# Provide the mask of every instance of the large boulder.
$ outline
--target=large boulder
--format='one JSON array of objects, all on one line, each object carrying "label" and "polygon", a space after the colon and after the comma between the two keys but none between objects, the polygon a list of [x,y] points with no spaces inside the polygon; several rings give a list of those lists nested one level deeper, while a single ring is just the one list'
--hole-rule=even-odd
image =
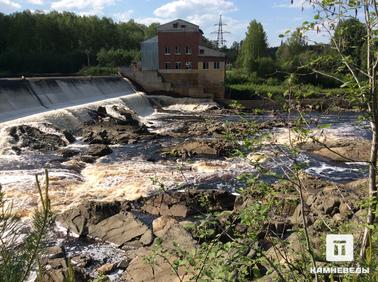
[{"label": "large boulder", "polygon": [[[139,240],[144,234],[149,232],[149,228],[143,223],[139,220],[132,213],[128,212],[129,213],[120,213],[106,219],[94,225],[90,225],[88,235],[92,237],[100,239],[104,241],[112,243],[120,247],[121,246],[130,241],[138,239]],[[141,239],[145,242],[145,238]]]},{"label": "large boulder", "polygon": [[152,196],[146,199],[141,209],[146,212],[155,215],[162,215],[178,217],[185,217],[196,214],[206,212],[229,210],[233,209],[236,196],[227,191],[219,190],[193,190],[195,189],[184,192],[168,192]]},{"label": "large boulder", "polygon": [[97,224],[97,223],[118,213],[121,209],[121,204],[118,202],[97,202],[89,201],[70,209],[66,211],[57,217],[58,222],[59,222],[66,228],[76,234],[80,236],[84,236],[88,234],[88,226]]},{"label": "large boulder", "polygon": [[[63,134],[61,135],[49,133],[43,131],[37,128],[27,125],[19,125],[8,128],[8,133],[11,139],[10,141],[13,145],[14,150],[20,153],[20,149],[25,148],[32,150],[36,150],[44,152],[57,150],[60,147],[66,146],[70,143]],[[50,125],[46,125],[46,127],[53,127]],[[56,128],[51,129],[58,132]]]},{"label": "large boulder", "polygon": [[113,152],[111,148],[109,146],[101,144],[93,144],[91,145],[90,145],[87,151],[87,154],[94,157],[102,157],[110,154]]},{"label": "large boulder", "polygon": [[153,231],[154,235],[162,240],[162,245],[166,248],[174,248],[174,245],[178,245],[185,250],[188,250],[194,247],[195,243],[191,235],[178,221],[171,217],[163,216],[158,218],[153,221]]},{"label": "large boulder", "polygon": [[361,141],[344,144],[336,145],[330,148],[323,148],[313,151],[314,154],[336,161],[346,162],[351,160],[363,162],[364,161],[368,161],[370,157],[370,149],[371,145],[369,141]]},{"label": "large boulder", "polygon": [[[142,248],[137,251],[138,255],[130,263],[123,277],[125,281],[159,281],[163,282],[168,281],[191,281],[191,270],[189,265],[181,266],[176,270],[172,267],[179,258],[175,255],[177,248],[189,252],[195,248],[195,242],[189,233],[180,225],[178,221],[170,217],[161,217],[153,221],[153,231],[162,243],[157,248],[163,256],[156,255],[156,249],[154,252],[153,247],[147,248]],[[150,264],[146,258],[153,258],[153,264]]]},{"label": "large boulder", "polygon": [[116,106],[111,107],[100,107],[96,110],[90,112],[92,119],[82,130],[83,141],[92,144],[114,144],[135,142],[132,140],[138,140],[145,135],[150,135],[146,126],[139,122],[135,114],[129,110]]}]

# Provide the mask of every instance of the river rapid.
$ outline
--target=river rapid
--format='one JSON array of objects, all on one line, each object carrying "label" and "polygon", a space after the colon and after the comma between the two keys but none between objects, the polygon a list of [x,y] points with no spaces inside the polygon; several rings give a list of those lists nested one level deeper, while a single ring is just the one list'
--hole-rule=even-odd
[{"label": "river rapid", "polygon": [[[210,141],[215,138],[205,128],[213,126],[212,131],[221,122],[231,122],[240,120],[241,116],[221,109],[213,102],[207,100],[189,99],[176,99],[168,97],[153,97],[138,93],[129,96],[35,115],[5,123],[0,123],[0,183],[6,198],[12,200],[14,211],[23,216],[29,216],[38,203],[37,191],[35,187],[35,175],[39,175],[42,180],[44,168],[48,168],[50,184],[50,195],[54,211],[60,212],[85,200],[111,201],[116,200],[132,200],[149,195],[161,189],[182,189],[188,186],[206,188],[223,188],[236,193],[244,185],[236,178],[244,172],[255,173],[255,168],[248,159],[230,156],[224,157],[167,158],[163,159],[155,157],[158,151],[190,141]],[[135,112],[140,122],[144,124],[150,133],[159,134],[159,138],[140,139],[126,144],[111,144],[112,153],[98,159],[92,163],[85,163],[63,158],[59,150],[44,151],[32,150],[26,147],[16,153],[9,134],[9,128],[21,125],[28,125],[46,133],[62,136],[62,130],[70,130],[74,132],[78,127],[83,127],[90,118],[90,111],[104,105],[109,111],[114,106],[127,108]],[[336,162],[304,151],[296,158],[307,165],[306,172],[313,175],[335,182],[346,182],[365,177],[368,169],[364,163]],[[340,140],[368,140],[370,136],[369,129],[366,123],[358,122],[358,113],[343,113],[341,114],[329,114],[323,117],[318,114],[310,114],[307,118],[331,125],[321,132],[329,139]],[[264,164],[279,173],[291,160],[283,155],[272,157],[273,146],[285,146],[288,142],[287,129],[273,127],[266,129],[275,136],[271,144],[266,144],[257,155],[263,156]],[[268,113],[263,115],[244,114],[242,118],[259,122],[274,121],[281,117]],[[75,136],[76,140],[65,148],[83,152],[88,149],[88,144],[84,142],[80,136]],[[185,132],[188,126],[195,129]],[[195,133],[196,126],[201,129]]]}]

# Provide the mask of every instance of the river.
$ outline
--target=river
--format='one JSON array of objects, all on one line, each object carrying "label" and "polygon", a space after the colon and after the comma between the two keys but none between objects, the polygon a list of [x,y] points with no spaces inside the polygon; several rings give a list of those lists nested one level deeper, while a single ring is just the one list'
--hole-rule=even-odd
[{"label": "river", "polygon": [[[236,193],[244,185],[236,178],[244,172],[255,173],[255,167],[247,159],[239,157],[177,159],[154,159],[156,152],[164,148],[192,140],[211,140],[215,137],[208,134],[192,136],[178,133],[189,124],[201,124],[241,120],[239,115],[218,109],[215,103],[207,100],[189,99],[176,99],[162,96],[154,97],[138,93],[128,96],[39,114],[8,122],[0,123],[0,183],[7,199],[12,199],[14,210],[22,216],[28,216],[38,202],[37,192],[35,186],[35,174],[43,176],[43,169],[48,167],[50,183],[50,195],[54,210],[60,212],[85,200],[133,200],[150,194],[161,189],[181,189],[187,186],[213,188],[224,188]],[[37,150],[22,149],[22,153],[15,154],[10,141],[9,128],[19,125],[29,125],[49,134],[62,135],[61,130],[82,127],[89,118],[88,111],[102,105],[110,109],[113,106],[129,108],[138,114],[138,118],[152,133],[160,134],[160,138],[144,139],[128,144],[111,144],[113,152],[91,164],[80,164],[63,158],[58,151],[41,152]],[[306,172],[330,181],[342,183],[365,177],[367,172],[367,166],[363,163],[337,162],[303,151],[295,158],[306,165]],[[331,124],[322,132],[330,138],[345,140],[369,139],[370,135],[367,124],[358,121],[359,113],[333,113],[322,116],[314,113],[308,114],[308,118],[322,124]],[[284,155],[264,159],[264,166],[280,173],[292,160]],[[287,141],[287,128],[274,128],[266,129],[276,136],[274,146],[284,146]],[[275,113],[261,115],[243,114],[243,119],[263,122],[281,118]],[[66,147],[83,152],[90,146],[77,136],[76,141]],[[263,155],[272,150],[272,144],[266,144],[259,153]]]}]

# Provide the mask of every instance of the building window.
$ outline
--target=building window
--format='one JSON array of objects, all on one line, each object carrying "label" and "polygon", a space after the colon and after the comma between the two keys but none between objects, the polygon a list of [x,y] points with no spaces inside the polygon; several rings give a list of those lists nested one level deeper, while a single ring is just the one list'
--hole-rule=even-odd
[{"label": "building window", "polygon": [[187,55],[191,55],[192,53],[192,48],[190,46],[186,46],[185,52]]},{"label": "building window", "polygon": [[170,48],[169,47],[165,47],[165,55],[170,55]]},{"label": "building window", "polygon": [[220,69],[220,62],[214,62],[214,69]]},{"label": "building window", "polygon": [[181,69],[181,62],[176,62],[176,67],[175,65],[176,69]]},{"label": "building window", "polygon": [[181,28],[186,28],[186,25],[181,25]]},{"label": "building window", "polygon": [[178,46],[176,46],[175,51],[176,56],[177,55],[181,55],[181,48]]},{"label": "building window", "polygon": [[192,62],[186,62],[186,69],[192,69]]},{"label": "building window", "polygon": [[205,52],[205,50],[204,49],[200,49],[200,54],[204,54]]},{"label": "building window", "polygon": [[173,28],[178,28],[178,23],[174,23],[173,26]]},{"label": "building window", "polygon": [[203,62],[203,69],[209,69],[209,62]]},{"label": "building window", "polygon": [[170,69],[170,63],[169,62],[165,62],[164,65],[165,69]]}]

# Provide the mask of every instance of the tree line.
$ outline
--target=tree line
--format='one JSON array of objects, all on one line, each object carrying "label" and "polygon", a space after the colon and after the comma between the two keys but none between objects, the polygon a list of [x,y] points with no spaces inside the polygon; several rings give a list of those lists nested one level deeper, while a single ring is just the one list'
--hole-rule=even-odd
[{"label": "tree line", "polygon": [[139,57],[140,42],[156,34],[157,22],[148,26],[131,21],[118,23],[109,18],[93,16],[81,16],[68,12],[34,13],[27,11],[7,15],[0,13],[0,75],[8,75],[42,73],[74,73],[85,67],[99,64],[110,67],[121,64],[128,64]]},{"label": "tree line", "polygon": [[328,77],[322,74],[330,72],[335,74],[336,78],[348,75],[348,71],[343,63],[338,59],[337,52],[335,45],[340,46],[341,52],[345,58],[358,68],[364,69],[364,60],[360,59],[366,57],[366,44],[365,39],[366,27],[356,18],[349,18],[341,21],[335,26],[333,36],[328,44],[309,44],[309,40],[305,36],[302,30],[298,30],[286,35],[281,35],[282,39],[281,45],[277,48],[268,48],[267,37],[262,24],[254,20],[250,24],[244,40],[239,43],[235,42],[228,51],[233,57],[234,74],[230,75],[232,82],[254,82],[269,79],[269,82],[279,84],[286,80],[289,75],[294,73],[298,82],[326,88],[338,87],[342,85],[336,79]]}]

